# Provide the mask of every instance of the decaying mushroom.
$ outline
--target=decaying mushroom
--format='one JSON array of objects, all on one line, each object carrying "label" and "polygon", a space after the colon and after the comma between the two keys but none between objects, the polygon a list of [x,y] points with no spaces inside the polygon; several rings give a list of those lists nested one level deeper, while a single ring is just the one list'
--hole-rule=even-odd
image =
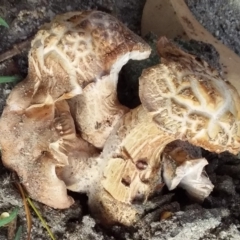
[{"label": "decaying mushroom", "polygon": [[[213,186],[203,170],[203,168],[208,162],[197,153],[182,145],[176,145],[175,139],[181,140],[217,153],[228,151],[237,154],[240,149],[240,109],[239,104],[240,98],[236,90],[205,62],[179,49],[163,37],[158,41],[158,49],[161,56],[161,64],[149,68],[143,71],[140,81],[139,93],[142,104],[124,115],[111,133],[105,144],[103,151],[100,156],[103,159],[109,159],[103,169],[101,180],[95,183],[96,192],[89,195],[90,205],[103,221],[112,222],[121,222],[128,225],[137,219],[138,211],[133,208],[126,217],[124,213],[126,207],[136,202],[144,203],[159,182],[160,174],[162,169],[164,181],[171,190],[179,184],[194,197],[203,200],[212,190]],[[175,154],[180,150],[181,154]]]},{"label": "decaying mushroom", "polygon": [[[102,146],[114,123],[128,110],[118,103],[115,90],[118,78],[118,73],[123,65],[130,59],[140,59],[148,57],[150,53],[150,48],[143,40],[128,29],[114,17],[106,13],[95,11],[86,11],[84,12],[72,12],[57,16],[52,22],[44,25],[32,41],[29,57],[29,72],[27,78],[16,86],[9,96],[0,124],[2,155],[3,163],[8,167],[16,171],[32,197],[52,207],[61,208],[69,207],[74,201],[66,195],[66,185],[57,177],[66,176],[71,168],[71,163],[76,157],[84,162],[80,176],[87,176],[83,170],[86,159],[98,152],[96,149],[76,135],[75,125],[71,116],[65,99],[70,99],[82,93],[82,97],[73,99],[71,103],[78,128],[81,128],[83,136],[98,147]],[[71,182],[75,182],[73,178],[65,182],[70,189]],[[81,120],[84,114],[85,121]],[[63,166],[67,166],[63,172]]]}]

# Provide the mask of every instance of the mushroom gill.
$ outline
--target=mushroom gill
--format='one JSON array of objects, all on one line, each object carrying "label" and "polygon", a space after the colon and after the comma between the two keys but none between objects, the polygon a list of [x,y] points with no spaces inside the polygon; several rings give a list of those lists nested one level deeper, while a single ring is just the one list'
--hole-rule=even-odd
[{"label": "mushroom gill", "polygon": [[[52,122],[54,118],[54,104],[48,104],[33,110],[32,109],[18,112],[18,111],[11,110],[11,105],[6,106],[0,120],[0,129],[1,135],[0,139],[2,155],[2,160],[4,165],[12,170],[16,171],[20,179],[32,197],[39,200],[52,207],[64,208],[68,207],[73,203],[73,199],[67,196],[67,192],[65,184],[56,175],[55,170],[56,166],[61,166],[66,164],[65,159],[56,159],[51,153],[48,148],[49,143],[58,140],[58,135],[52,128]],[[17,104],[18,99],[15,99]]]}]

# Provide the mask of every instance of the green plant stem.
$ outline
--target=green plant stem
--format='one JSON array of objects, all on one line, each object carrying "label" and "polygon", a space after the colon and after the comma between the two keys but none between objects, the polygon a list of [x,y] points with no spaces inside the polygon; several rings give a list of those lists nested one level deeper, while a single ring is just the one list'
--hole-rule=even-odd
[{"label": "green plant stem", "polygon": [[43,225],[46,229],[52,240],[56,240],[48,226],[44,219],[42,217],[39,211],[38,211],[29,197],[26,198],[29,204],[32,208],[38,217],[41,221]]}]

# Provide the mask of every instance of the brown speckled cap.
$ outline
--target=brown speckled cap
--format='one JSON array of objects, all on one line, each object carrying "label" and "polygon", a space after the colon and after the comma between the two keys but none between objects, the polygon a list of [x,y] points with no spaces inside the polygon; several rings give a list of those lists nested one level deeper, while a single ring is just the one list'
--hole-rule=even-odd
[{"label": "brown speckled cap", "polygon": [[8,102],[14,101],[15,96],[20,99],[14,108],[19,109],[25,108],[33,104],[43,103],[49,95],[53,98],[53,101],[71,98],[82,93],[82,89],[102,76],[110,73],[112,66],[124,55],[129,54],[128,59],[136,59],[146,57],[150,54],[150,47],[138,36],[132,32],[114,17],[107,13],[96,11],[84,11],[82,12],[70,12],[56,16],[51,22],[46,24],[38,31],[31,44],[31,49],[29,53],[29,70],[27,79],[18,85],[19,91],[16,91],[9,97]]},{"label": "brown speckled cap", "polygon": [[194,56],[185,53],[169,42],[166,38],[162,37],[158,43],[158,50],[160,54],[162,63],[144,70],[140,80],[140,98],[143,105],[150,113],[159,128],[173,135],[178,139],[187,140],[194,145],[202,147],[210,151],[219,153],[225,151],[229,151],[236,154],[240,151],[240,98],[235,88],[219,76],[216,71],[210,68],[207,63]]}]

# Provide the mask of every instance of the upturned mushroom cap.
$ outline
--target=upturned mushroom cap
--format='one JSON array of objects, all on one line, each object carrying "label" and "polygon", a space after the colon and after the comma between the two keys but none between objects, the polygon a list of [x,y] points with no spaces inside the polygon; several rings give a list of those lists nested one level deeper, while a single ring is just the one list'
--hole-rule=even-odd
[{"label": "upturned mushroom cap", "polygon": [[5,108],[0,121],[0,131],[1,133],[0,140],[2,155],[2,160],[4,165],[12,170],[16,171],[22,182],[31,196],[35,199],[43,202],[50,206],[62,208],[68,207],[73,203],[73,199],[67,196],[67,191],[64,182],[58,179],[55,172],[55,167],[63,165],[66,163],[61,159],[55,159],[48,150],[48,144],[52,141],[56,141],[58,137],[55,131],[52,131],[51,123],[54,118],[54,105],[47,105],[41,108],[35,109],[34,113],[32,112],[25,111],[24,114],[19,114],[15,111],[11,111],[11,106],[4,107]]},{"label": "upturned mushroom cap", "polygon": [[[33,107],[23,111],[17,111],[11,110],[11,105],[6,106],[0,120],[0,140],[3,164],[12,170],[16,171],[21,181],[32,198],[55,208],[67,208],[74,203],[72,198],[67,195],[67,190],[65,182],[58,177],[56,173],[57,169],[62,168],[69,165],[69,152],[73,154],[77,152],[78,158],[81,160],[82,155],[88,157],[95,153],[95,149],[81,139],[76,137],[75,129],[72,118],[70,114],[68,104],[64,101],[54,104],[43,105],[40,107]],[[17,88],[12,91],[18,91]]]},{"label": "upturned mushroom cap", "polygon": [[240,98],[235,88],[227,81],[221,78],[217,72],[210,67],[207,63],[196,57],[186,53],[175,46],[164,37],[161,37],[158,43],[158,50],[161,57],[161,64],[149,68],[145,70],[140,78],[140,84],[139,89],[141,102],[145,109],[151,114],[153,121],[157,124],[159,128],[176,137],[176,139],[187,140],[194,145],[202,147],[210,151],[219,153],[225,151],[229,151],[235,154],[239,152],[240,148]]}]

